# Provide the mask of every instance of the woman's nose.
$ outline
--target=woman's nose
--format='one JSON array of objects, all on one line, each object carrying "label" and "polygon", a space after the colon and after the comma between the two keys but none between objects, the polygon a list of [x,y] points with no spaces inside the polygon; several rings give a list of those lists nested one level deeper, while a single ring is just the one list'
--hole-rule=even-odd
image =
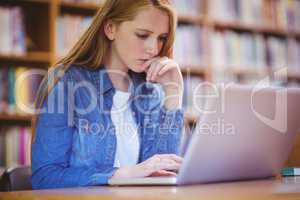
[{"label": "woman's nose", "polygon": [[153,39],[149,40],[147,45],[146,48],[146,53],[152,57],[153,57],[157,55],[159,50],[158,49],[158,43],[156,39]]}]

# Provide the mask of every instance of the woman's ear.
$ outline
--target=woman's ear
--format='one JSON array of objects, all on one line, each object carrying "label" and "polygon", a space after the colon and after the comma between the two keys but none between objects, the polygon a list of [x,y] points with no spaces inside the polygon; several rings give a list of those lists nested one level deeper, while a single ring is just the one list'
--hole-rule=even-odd
[{"label": "woman's ear", "polygon": [[115,39],[116,30],[116,26],[111,20],[107,20],[109,21],[105,22],[104,27],[104,32],[107,38],[112,41]]}]

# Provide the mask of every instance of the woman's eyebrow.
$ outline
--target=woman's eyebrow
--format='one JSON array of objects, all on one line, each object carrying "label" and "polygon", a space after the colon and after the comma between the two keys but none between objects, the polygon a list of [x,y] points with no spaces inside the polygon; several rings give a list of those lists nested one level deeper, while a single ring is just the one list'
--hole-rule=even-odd
[{"label": "woman's eyebrow", "polygon": [[[144,31],[150,33],[154,33],[154,32],[147,29],[137,28],[137,30],[142,31]],[[163,33],[159,35],[166,35],[167,37],[168,33]]]}]

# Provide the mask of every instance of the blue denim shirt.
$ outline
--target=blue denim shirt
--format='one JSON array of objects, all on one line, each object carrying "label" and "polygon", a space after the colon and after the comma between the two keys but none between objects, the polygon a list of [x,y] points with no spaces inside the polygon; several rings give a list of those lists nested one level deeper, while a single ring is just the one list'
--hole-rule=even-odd
[{"label": "blue denim shirt", "polygon": [[[32,160],[32,185],[34,189],[100,185],[107,184],[108,180],[113,174],[116,169],[113,167],[116,150],[116,141],[115,128],[111,119],[110,112],[112,105],[112,101],[115,90],[105,67],[103,66],[96,70],[89,70],[82,67],[73,65],[62,77],[49,94],[47,98],[44,102],[36,124],[36,135],[33,143],[31,156]],[[178,154],[181,135],[183,128],[183,109],[169,111],[163,106],[164,93],[160,85],[145,82],[145,74],[129,71],[129,76],[132,81],[130,104],[133,113],[137,124],[140,142],[139,163],[156,154],[174,153]],[[50,82],[52,78],[51,74],[59,75],[59,70],[56,70],[49,75]]]}]

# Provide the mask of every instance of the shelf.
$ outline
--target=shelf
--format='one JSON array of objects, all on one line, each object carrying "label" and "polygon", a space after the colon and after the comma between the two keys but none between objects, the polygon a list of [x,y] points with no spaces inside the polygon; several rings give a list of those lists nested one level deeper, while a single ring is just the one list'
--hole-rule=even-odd
[{"label": "shelf", "polygon": [[30,115],[25,115],[9,114],[0,114],[0,120],[15,121],[31,121],[32,116]]},{"label": "shelf", "polygon": [[21,2],[22,1],[32,3],[39,3],[48,4],[53,0],[17,0]]},{"label": "shelf", "polygon": [[261,68],[259,69],[255,68],[251,68],[247,67],[249,68],[235,67],[231,67],[226,69],[227,71],[232,73],[236,75],[266,75],[268,74],[267,69],[267,67]]},{"label": "shelf", "polygon": [[185,66],[181,68],[180,68],[182,73],[185,75],[195,75],[204,76],[206,75],[206,71],[207,67],[202,66],[198,65],[200,66],[192,66],[186,65],[188,66]]},{"label": "shelf", "polygon": [[67,8],[82,9],[91,10],[96,11],[100,6],[97,5],[92,3],[80,3],[66,2],[62,2],[64,1],[60,2],[60,6]]},{"label": "shelf", "polygon": [[13,5],[23,5],[21,6],[28,5],[39,5],[37,4],[46,5],[50,5],[50,4],[52,0],[1,0],[0,4]]},{"label": "shelf", "polygon": [[244,24],[237,22],[229,22],[213,21],[212,23],[214,27],[221,29],[230,29],[238,31],[242,31],[258,33],[265,34],[271,34],[281,36],[285,36],[283,37],[289,36],[300,37],[300,30],[299,32],[291,31],[274,27],[260,26],[250,25]]},{"label": "shelf", "polygon": [[14,62],[31,63],[50,63],[50,53],[44,52],[30,52],[22,56],[14,55],[0,55],[0,62]]},{"label": "shelf", "polygon": [[295,81],[300,82],[300,73],[288,73],[287,78],[288,80],[292,80]]},{"label": "shelf", "polygon": [[[70,11],[78,11],[94,13],[99,9],[100,5],[98,5],[90,3],[82,3],[64,2],[63,1],[59,4],[61,8]],[[178,18],[178,22],[180,23],[189,24],[200,25],[204,23],[204,20],[202,16],[195,16],[183,15],[179,15]]]},{"label": "shelf", "polygon": [[62,13],[68,13],[77,14],[90,15],[90,16],[95,14],[96,12],[100,7],[100,4],[99,6],[95,4],[91,3],[82,3],[64,2],[60,2],[60,4],[59,5]]},{"label": "shelf", "polygon": [[15,125],[15,124],[22,125],[20,124],[25,125],[30,125],[31,123],[32,116],[30,115],[24,115],[8,114],[0,114],[0,124],[9,125],[7,124],[12,125],[10,124]]},{"label": "shelf", "polygon": [[178,23],[181,24],[186,24],[201,25],[205,24],[205,21],[203,17],[201,16],[195,16],[183,15],[179,15],[178,18]]}]

